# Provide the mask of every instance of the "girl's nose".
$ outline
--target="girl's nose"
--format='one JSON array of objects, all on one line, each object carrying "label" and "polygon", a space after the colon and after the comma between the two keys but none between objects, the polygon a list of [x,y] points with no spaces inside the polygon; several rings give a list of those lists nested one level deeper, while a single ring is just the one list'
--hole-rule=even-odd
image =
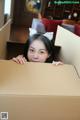
[{"label": "girl's nose", "polygon": [[39,55],[37,54],[39,53],[34,53],[34,58],[36,58],[37,59]]}]

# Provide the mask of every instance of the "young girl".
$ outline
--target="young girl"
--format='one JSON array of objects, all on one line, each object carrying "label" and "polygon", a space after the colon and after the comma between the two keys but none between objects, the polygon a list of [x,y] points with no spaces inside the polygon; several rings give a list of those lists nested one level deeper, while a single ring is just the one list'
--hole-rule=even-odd
[{"label": "young girl", "polygon": [[16,62],[16,63],[23,64],[28,61],[31,62],[40,62],[44,63],[47,62],[52,63],[56,65],[62,64],[62,62],[58,61],[60,62],[56,62],[52,60],[52,47],[51,42],[48,38],[43,35],[39,34],[34,34],[33,36],[28,39],[25,45],[25,47],[23,55],[20,55],[12,59],[12,60]]}]

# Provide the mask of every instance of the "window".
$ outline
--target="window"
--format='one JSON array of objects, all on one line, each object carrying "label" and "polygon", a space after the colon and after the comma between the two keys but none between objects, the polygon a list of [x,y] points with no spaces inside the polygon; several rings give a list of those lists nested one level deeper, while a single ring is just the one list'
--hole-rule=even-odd
[{"label": "window", "polygon": [[5,0],[4,13],[5,14],[6,14],[10,15],[11,11],[11,0]]}]

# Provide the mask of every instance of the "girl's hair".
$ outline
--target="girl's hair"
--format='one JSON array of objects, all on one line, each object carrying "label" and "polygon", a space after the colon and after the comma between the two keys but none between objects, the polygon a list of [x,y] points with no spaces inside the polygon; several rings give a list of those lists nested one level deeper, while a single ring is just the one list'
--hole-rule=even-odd
[{"label": "girl's hair", "polygon": [[33,41],[38,40],[42,41],[46,48],[48,52],[48,54],[51,56],[45,61],[48,62],[52,62],[52,53],[53,49],[52,51],[52,46],[51,42],[48,38],[43,35],[39,34],[34,34],[33,36],[29,37],[29,38],[25,44],[24,51],[23,56],[24,54],[24,56],[28,61],[28,59],[27,55],[28,51],[30,45]]}]

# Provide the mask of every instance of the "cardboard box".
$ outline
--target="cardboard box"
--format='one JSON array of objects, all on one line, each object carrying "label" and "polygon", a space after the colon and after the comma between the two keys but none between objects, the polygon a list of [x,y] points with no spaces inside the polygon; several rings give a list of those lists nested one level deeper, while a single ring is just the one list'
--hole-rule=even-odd
[{"label": "cardboard box", "polygon": [[6,57],[6,42],[9,41],[10,34],[11,20],[10,18],[0,29],[0,59],[5,59]]},{"label": "cardboard box", "polygon": [[60,46],[61,46],[61,48],[60,55],[59,55],[63,62],[68,64],[72,64],[75,68],[79,76],[80,76],[80,51],[79,53],[80,49],[80,37],[69,31],[59,26],[58,26],[56,38],[55,43],[55,45]]},{"label": "cardboard box", "polygon": [[[36,63],[28,62],[24,65],[19,65],[12,61],[1,60],[0,63],[0,112],[8,112],[8,116],[9,120],[80,120],[80,85],[79,72],[77,71],[76,70],[74,65],[66,64],[58,66],[55,66],[51,64],[45,63]],[[57,40],[58,36],[57,38],[56,36],[56,42]],[[60,29],[61,31],[61,27],[59,27]],[[56,44],[58,45],[58,41]],[[62,30],[63,32],[63,27]]]}]

